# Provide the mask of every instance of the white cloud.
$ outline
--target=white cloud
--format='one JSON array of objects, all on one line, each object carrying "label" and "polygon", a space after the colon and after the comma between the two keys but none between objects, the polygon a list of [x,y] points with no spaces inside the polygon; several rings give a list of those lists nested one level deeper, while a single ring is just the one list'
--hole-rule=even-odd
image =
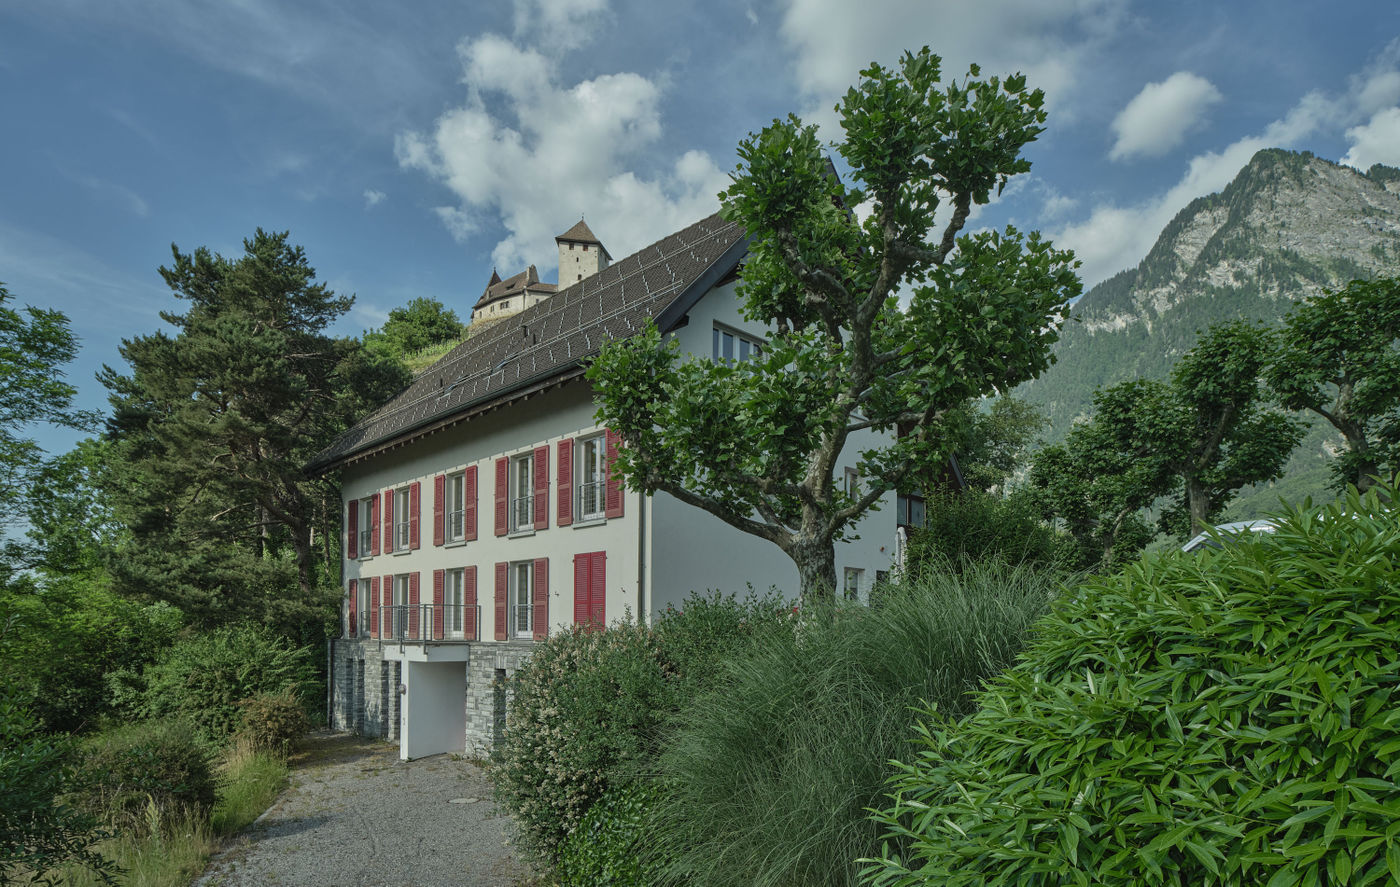
[{"label": "white cloud", "polygon": [[549,56],[488,34],[460,46],[468,94],[464,104],[443,114],[429,131],[401,133],[395,151],[402,167],[421,170],[444,183],[459,200],[459,205],[434,210],[459,240],[478,234],[486,220],[498,220],[508,232],[493,248],[492,258],[504,274],[532,263],[546,270],[556,263],[553,239],[586,212],[590,226],[614,255],[621,257],[713,211],[727,179],[705,152],[690,150],[651,176],[641,175],[630,168],[634,161],[652,155],[663,132],[658,85],[635,73],[606,74],[571,85],[559,83]]},{"label": "white cloud", "polygon": [[1181,144],[1187,134],[1200,126],[1206,110],[1223,99],[1220,91],[1206,79],[1190,72],[1181,71],[1173,74],[1164,81],[1147,84],[1124,108],[1110,124],[1117,138],[1109,154],[1111,160],[1161,156]]},{"label": "white cloud", "polygon": [[146,200],[133,190],[121,184],[105,180],[91,175],[81,174],[76,175],[63,173],[71,180],[87,189],[102,201],[114,203],[138,218],[147,218],[150,214],[150,207]]},{"label": "white cloud", "polygon": [[548,53],[553,53],[576,49],[590,42],[604,19],[608,4],[606,0],[514,0],[514,26],[516,38],[541,47]]},{"label": "white cloud", "polygon": [[1297,149],[1321,133],[1346,134],[1353,146],[1347,156],[1355,165],[1372,162],[1384,152],[1396,159],[1395,140],[1400,138],[1400,122],[1382,110],[1360,125],[1379,102],[1400,92],[1400,41],[1393,42],[1364,72],[1350,79],[1347,89],[1338,96],[1315,90],[1306,94],[1280,118],[1267,125],[1260,133],[1242,138],[1218,151],[1205,152],[1190,159],[1182,179],[1165,191],[1133,206],[1101,204],[1093,208],[1087,219],[1066,226],[1053,235],[1057,245],[1073,248],[1082,262],[1081,275],[1089,286],[1119,271],[1136,265],[1146,254],[1166,224],[1193,199],[1220,190],[1232,180],[1256,152],[1265,148]]},{"label": "white cloud", "polygon": [[810,102],[804,116],[829,128],[837,121],[830,107],[872,59],[891,65],[903,49],[928,44],[942,55],[944,77],[962,77],[971,62],[981,65],[985,75],[1025,73],[1032,88],[1043,88],[1052,105],[1071,92],[1086,56],[1097,43],[1113,33],[1125,7],[1125,0],[988,0],[972,4],[954,0],[882,0],[878,15],[868,5],[843,0],[788,0],[780,29],[782,38],[792,52],[795,80]]},{"label": "white cloud", "polygon": [[1393,166],[1400,166],[1400,108],[1391,108],[1373,115],[1368,123],[1349,129],[1346,135],[1352,146],[1341,162],[1363,170],[1369,169],[1375,162]]},{"label": "white cloud", "polygon": [[363,193],[365,204],[367,209],[376,206],[387,197],[387,193],[374,189],[366,189]]}]

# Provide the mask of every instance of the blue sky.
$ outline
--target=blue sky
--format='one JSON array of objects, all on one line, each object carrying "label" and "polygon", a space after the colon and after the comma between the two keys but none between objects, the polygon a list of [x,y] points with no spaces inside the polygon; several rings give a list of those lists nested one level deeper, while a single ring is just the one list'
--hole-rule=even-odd
[{"label": "blue sky", "polygon": [[[616,258],[714,210],[741,136],[790,111],[832,127],[831,106],[863,64],[927,43],[944,56],[947,74],[978,62],[986,73],[1024,72],[1048,93],[1048,130],[1027,152],[1034,169],[971,223],[1041,229],[1081,255],[1088,285],[1139,261],[1163,225],[1192,198],[1218,189],[1261,147],[1304,149],[1364,168],[1377,161],[1400,166],[1400,3],[1237,2],[814,0],[667,2],[623,0],[516,0],[512,3],[336,0],[2,0],[0,20],[0,275],[18,303],[61,308],[84,343],[82,355],[68,371],[84,407],[105,407],[105,393],[92,376],[104,363],[120,367],[119,340],[157,330],[160,310],[183,310],[155,271],[170,260],[170,244],[236,254],[255,227],[290,231],[326,283],[358,300],[338,329],[351,335],[380,324],[390,309],[418,296],[438,297],[465,318],[494,267],[509,275],[532,263],[553,280],[553,240],[582,215]],[[56,450],[72,437],[46,432],[40,438]]]}]

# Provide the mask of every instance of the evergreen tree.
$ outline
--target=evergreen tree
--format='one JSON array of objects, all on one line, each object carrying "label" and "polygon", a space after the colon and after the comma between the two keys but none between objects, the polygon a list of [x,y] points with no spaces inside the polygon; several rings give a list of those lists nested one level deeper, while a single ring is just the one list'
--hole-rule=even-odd
[{"label": "evergreen tree", "polygon": [[[110,390],[113,413],[108,426],[119,459],[114,486],[118,511],[132,532],[132,542],[113,565],[126,590],[173,602],[203,625],[252,614],[264,619],[307,618],[317,609],[317,572],[338,556],[339,496],[322,482],[306,479],[301,465],[357,417],[407,383],[406,374],[396,361],[370,358],[355,340],[327,336],[326,327],[351,307],[353,298],[338,296],[318,281],[301,248],[288,243],[288,234],[257,230],[236,260],[200,248],[187,255],[172,245],[173,264],[159,271],[176,296],[190,304],[186,313],[162,312],[176,333],[159,332],[124,341],[120,351],[130,368],[126,375],[106,367],[100,377]],[[315,534],[325,540],[318,558]]]}]

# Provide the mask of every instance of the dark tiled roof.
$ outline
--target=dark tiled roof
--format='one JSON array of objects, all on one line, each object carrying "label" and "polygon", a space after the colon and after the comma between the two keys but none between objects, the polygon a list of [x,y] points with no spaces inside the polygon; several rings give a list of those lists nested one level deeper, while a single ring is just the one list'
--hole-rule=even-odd
[{"label": "dark tiled roof", "polygon": [[569,230],[555,238],[556,242],[561,241],[570,241],[597,245],[604,256],[611,260],[611,257],[606,248],[586,224],[582,218],[573,226]]},{"label": "dark tiled roof", "polygon": [[526,270],[502,281],[493,268],[492,279],[477,302],[473,307],[475,311],[495,301],[512,296],[523,291],[544,292],[551,293],[556,291],[557,285],[540,282],[535,265],[530,265]]},{"label": "dark tiled roof", "polygon": [[465,341],[428,369],[394,399],[347,431],[311,461],[307,470],[321,473],[347,460],[457,416],[489,407],[514,391],[577,372],[583,358],[596,353],[603,341],[628,337],[641,330],[649,319],[656,319],[664,330],[724,275],[736,267],[746,244],[742,229],[715,214],[677,232]]}]

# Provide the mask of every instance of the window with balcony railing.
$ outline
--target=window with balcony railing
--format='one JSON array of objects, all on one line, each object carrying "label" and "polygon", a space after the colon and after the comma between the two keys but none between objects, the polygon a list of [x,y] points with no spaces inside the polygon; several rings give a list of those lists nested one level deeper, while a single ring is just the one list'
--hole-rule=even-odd
[{"label": "window with balcony railing", "polygon": [[533,638],[533,561],[523,561],[511,564],[510,587],[514,636],[518,638]]},{"label": "window with balcony railing", "polygon": [[395,491],[394,528],[394,551],[407,551],[410,547],[410,490],[407,486]]},{"label": "window with balcony railing", "polygon": [[575,493],[576,499],[576,511],[579,520],[601,519],[605,513],[605,485],[606,477],[604,436],[598,435],[580,440],[576,452],[576,462],[577,480]]},{"label": "window with balcony railing", "polygon": [[448,475],[445,486],[446,498],[444,534],[448,542],[464,540],[465,476],[462,471],[454,474]]},{"label": "window with balcony railing", "polygon": [[534,524],[534,516],[533,512],[534,494],[532,479],[532,464],[533,454],[529,453],[512,458],[510,462],[510,488],[512,492],[510,499],[510,531],[533,529]]}]

